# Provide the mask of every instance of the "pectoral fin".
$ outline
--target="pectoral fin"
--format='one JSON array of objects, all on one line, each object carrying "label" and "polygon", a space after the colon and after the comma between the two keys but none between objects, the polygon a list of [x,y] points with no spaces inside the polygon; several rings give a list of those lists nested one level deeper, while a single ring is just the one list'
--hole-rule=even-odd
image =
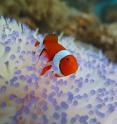
[{"label": "pectoral fin", "polygon": [[51,69],[52,65],[48,65],[44,67],[40,75],[44,75],[45,73]]},{"label": "pectoral fin", "polygon": [[39,57],[42,55],[46,56],[48,59],[49,61],[49,57],[47,52],[45,48],[44,48],[39,55]]}]

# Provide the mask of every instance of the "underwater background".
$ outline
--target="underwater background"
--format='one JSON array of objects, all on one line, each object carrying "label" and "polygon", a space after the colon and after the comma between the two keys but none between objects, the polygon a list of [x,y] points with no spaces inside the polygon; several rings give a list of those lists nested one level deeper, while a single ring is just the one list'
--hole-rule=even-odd
[{"label": "underwater background", "polygon": [[103,50],[106,55],[111,60],[115,62],[117,61],[117,54],[116,50],[117,46],[117,35],[116,30],[117,26],[116,21],[117,23],[117,15],[116,11],[117,7],[117,1],[115,0],[32,0],[4,0],[0,0],[0,14],[1,16],[10,17],[17,19],[26,24],[31,28],[34,29],[38,27],[39,28],[41,32],[45,33],[46,32],[64,32],[65,35],[68,35],[73,36],[79,40],[86,43],[91,44]]},{"label": "underwater background", "polygon": [[[116,124],[117,122],[117,51],[117,0],[4,0],[0,0],[0,124]],[[40,73],[47,61],[47,57],[41,56],[38,66],[36,63],[38,59],[38,50],[36,56],[32,53],[35,39],[32,35],[37,28],[39,28],[39,34],[38,36],[41,42],[46,34],[54,32],[59,36],[63,34],[59,39],[61,44],[71,51],[77,59],[79,66],[78,72],[67,77],[57,78],[52,75],[51,70],[47,72],[44,76],[39,76]]]}]

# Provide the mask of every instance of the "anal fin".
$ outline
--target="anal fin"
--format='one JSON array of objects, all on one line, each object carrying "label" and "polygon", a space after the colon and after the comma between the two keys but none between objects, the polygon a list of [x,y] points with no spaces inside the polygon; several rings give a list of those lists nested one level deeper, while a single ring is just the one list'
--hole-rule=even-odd
[{"label": "anal fin", "polygon": [[39,57],[42,55],[46,56],[49,60],[48,54],[45,48],[44,48],[39,55]]},{"label": "anal fin", "polygon": [[57,74],[54,74],[55,77],[63,77]]},{"label": "anal fin", "polygon": [[38,47],[40,43],[38,42],[40,41],[35,41],[35,42],[34,46],[37,47]]}]

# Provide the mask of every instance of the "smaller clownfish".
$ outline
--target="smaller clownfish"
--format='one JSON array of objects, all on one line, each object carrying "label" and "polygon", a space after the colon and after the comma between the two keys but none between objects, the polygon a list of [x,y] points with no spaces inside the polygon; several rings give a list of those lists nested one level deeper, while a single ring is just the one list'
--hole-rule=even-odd
[{"label": "smaller clownfish", "polygon": [[56,73],[55,75],[56,77],[67,76],[74,73],[78,70],[78,64],[76,59],[69,50],[65,49],[60,43],[59,45],[58,38],[55,34],[52,34],[54,33],[46,35],[43,41],[41,43],[38,39],[38,30],[34,33],[33,37],[35,38],[35,42],[34,46],[37,48],[41,46],[42,47],[43,45],[43,48],[39,55],[40,58],[41,55],[45,55],[46,56],[48,60],[46,65],[42,70],[41,74],[39,75],[44,75],[47,71],[51,69],[51,67],[55,67],[56,69]]}]

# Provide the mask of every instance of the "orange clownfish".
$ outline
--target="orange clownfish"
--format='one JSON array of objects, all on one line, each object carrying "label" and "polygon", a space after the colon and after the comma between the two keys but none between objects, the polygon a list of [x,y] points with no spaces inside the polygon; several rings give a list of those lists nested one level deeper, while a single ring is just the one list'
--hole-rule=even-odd
[{"label": "orange clownfish", "polygon": [[76,59],[72,53],[61,45],[58,41],[58,37],[54,34],[53,33],[51,34],[46,35],[43,41],[41,42],[39,41],[37,36],[37,32],[34,32],[36,33],[32,36],[34,37],[36,41],[35,40],[35,45],[34,45],[36,48],[40,46],[43,46],[43,48],[39,56],[39,58],[42,54],[46,56],[48,59],[47,65],[43,68],[41,74],[39,75],[44,75],[47,71],[51,69],[52,66],[56,68],[56,73],[55,75],[56,77],[67,76],[74,73],[78,70],[78,64]]}]

